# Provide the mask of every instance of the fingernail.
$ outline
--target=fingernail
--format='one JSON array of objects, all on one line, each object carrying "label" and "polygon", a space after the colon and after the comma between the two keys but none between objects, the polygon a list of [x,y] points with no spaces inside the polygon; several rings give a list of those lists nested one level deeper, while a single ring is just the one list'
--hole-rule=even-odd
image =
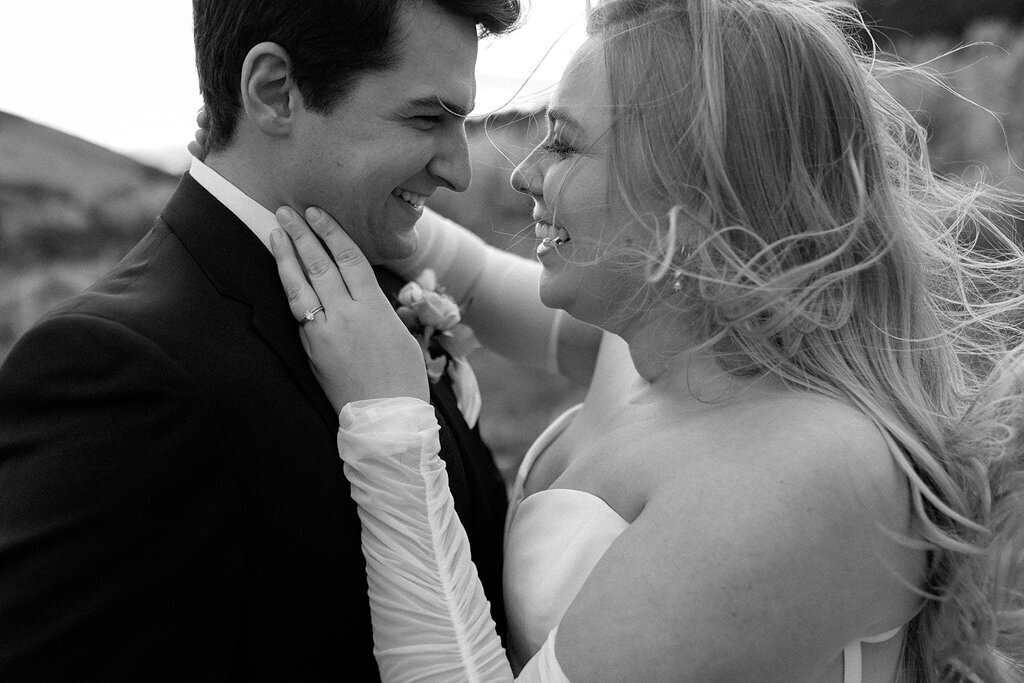
[{"label": "fingernail", "polygon": [[310,221],[319,221],[324,213],[321,210],[315,207],[308,207],[305,212],[306,218]]},{"label": "fingernail", "polygon": [[279,223],[283,225],[287,223],[291,223],[295,217],[293,210],[289,207],[283,206],[278,209],[275,214]]},{"label": "fingernail", "polygon": [[281,239],[281,230],[276,228],[270,232],[269,238],[272,245],[277,244]]}]

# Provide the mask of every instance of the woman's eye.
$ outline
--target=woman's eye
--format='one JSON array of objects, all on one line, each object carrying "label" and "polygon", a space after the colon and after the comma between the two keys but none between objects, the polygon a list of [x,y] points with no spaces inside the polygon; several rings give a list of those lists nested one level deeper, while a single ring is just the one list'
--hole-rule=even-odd
[{"label": "woman's eye", "polygon": [[547,152],[562,158],[569,156],[577,151],[572,146],[556,138],[549,142],[545,142],[540,146]]}]

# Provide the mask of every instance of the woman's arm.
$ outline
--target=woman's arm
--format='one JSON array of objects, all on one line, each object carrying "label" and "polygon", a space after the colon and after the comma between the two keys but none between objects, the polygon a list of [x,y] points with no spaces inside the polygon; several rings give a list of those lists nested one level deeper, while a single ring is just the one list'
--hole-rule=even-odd
[{"label": "woman's arm", "polygon": [[454,511],[444,464],[439,457],[438,425],[430,405],[412,398],[351,402],[341,411],[338,446],[360,515],[363,553],[366,559],[375,654],[383,681],[511,681],[513,676],[490,615],[490,609],[469,554],[468,539]]},{"label": "woman's arm", "polygon": [[474,330],[484,346],[514,361],[560,374],[581,384],[588,383],[592,375],[601,333],[597,328],[574,319],[563,311],[547,308],[540,300],[538,290],[542,268],[540,264],[493,247],[469,230],[429,209],[425,209],[416,226],[420,241],[415,254],[411,258],[387,263],[388,267],[411,280],[427,268],[433,269],[441,287],[464,307],[464,319]]},{"label": "woman's arm", "polygon": [[[283,284],[297,321],[308,309],[324,308],[301,326],[302,338],[315,371],[332,403],[340,410],[339,449],[361,518],[376,655],[383,680],[496,681],[513,679],[472,560],[467,537],[455,512],[444,464],[439,457],[439,427],[432,407],[425,400],[425,374],[420,353],[411,336],[394,326],[402,324],[375,284],[371,268],[344,232],[321,214],[306,215],[335,258],[335,267],[303,220],[284,208],[277,215],[291,238],[291,244],[275,230],[271,241]],[[560,681],[553,659],[537,658],[533,671],[548,661],[545,675],[524,680]],[[349,371],[352,344],[360,344],[368,361]]]},{"label": "woman's arm", "polygon": [[[430,405],[408,398],[355,402],[342,410],[338,444],[362,525],[362,548],[366,559],[375,654],[383,681],[478,681],[488,683],[513,680],[513,674],[495,630],[488,604],[470,556],[468,539],[454,509],[443,461],[438,456],[438,426]],[[526,683],[569,683],[554,654],[555,631],[515,680]]]}]

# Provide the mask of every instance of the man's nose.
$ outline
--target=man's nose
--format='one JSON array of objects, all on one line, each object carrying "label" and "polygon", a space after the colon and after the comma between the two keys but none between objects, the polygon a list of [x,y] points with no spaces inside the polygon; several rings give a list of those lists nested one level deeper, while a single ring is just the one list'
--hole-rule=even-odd
[{"label": "man's nose", "polygon": [[471,170],[467,136],[464,126],[460,125],[446,137],[441,148],[428,165],[428,170],[435,178],[439,180],[441,185],[455,192],[462,192],[468,189],[471,181]]}]

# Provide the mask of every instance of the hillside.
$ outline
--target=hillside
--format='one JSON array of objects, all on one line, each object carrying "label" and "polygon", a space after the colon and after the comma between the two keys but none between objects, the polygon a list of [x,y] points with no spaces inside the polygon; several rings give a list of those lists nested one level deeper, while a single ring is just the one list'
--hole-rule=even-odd
[{"label": "hillside", "polygon": [[68,190],[80,201],[97,201],[125,187],[135,187],[174,180],[169,174],[101,146],[74,136],[5,112],[0,112],[0,186],[32,184],[59,186]]},{"label": "hillside", "polygon": [[121,251],[137,239],[149,226],[178,180],[174,176],[93,143],[10,114],[0,112],[0,264],[26,265],[62,257],[88,257],[111,251]]}]

